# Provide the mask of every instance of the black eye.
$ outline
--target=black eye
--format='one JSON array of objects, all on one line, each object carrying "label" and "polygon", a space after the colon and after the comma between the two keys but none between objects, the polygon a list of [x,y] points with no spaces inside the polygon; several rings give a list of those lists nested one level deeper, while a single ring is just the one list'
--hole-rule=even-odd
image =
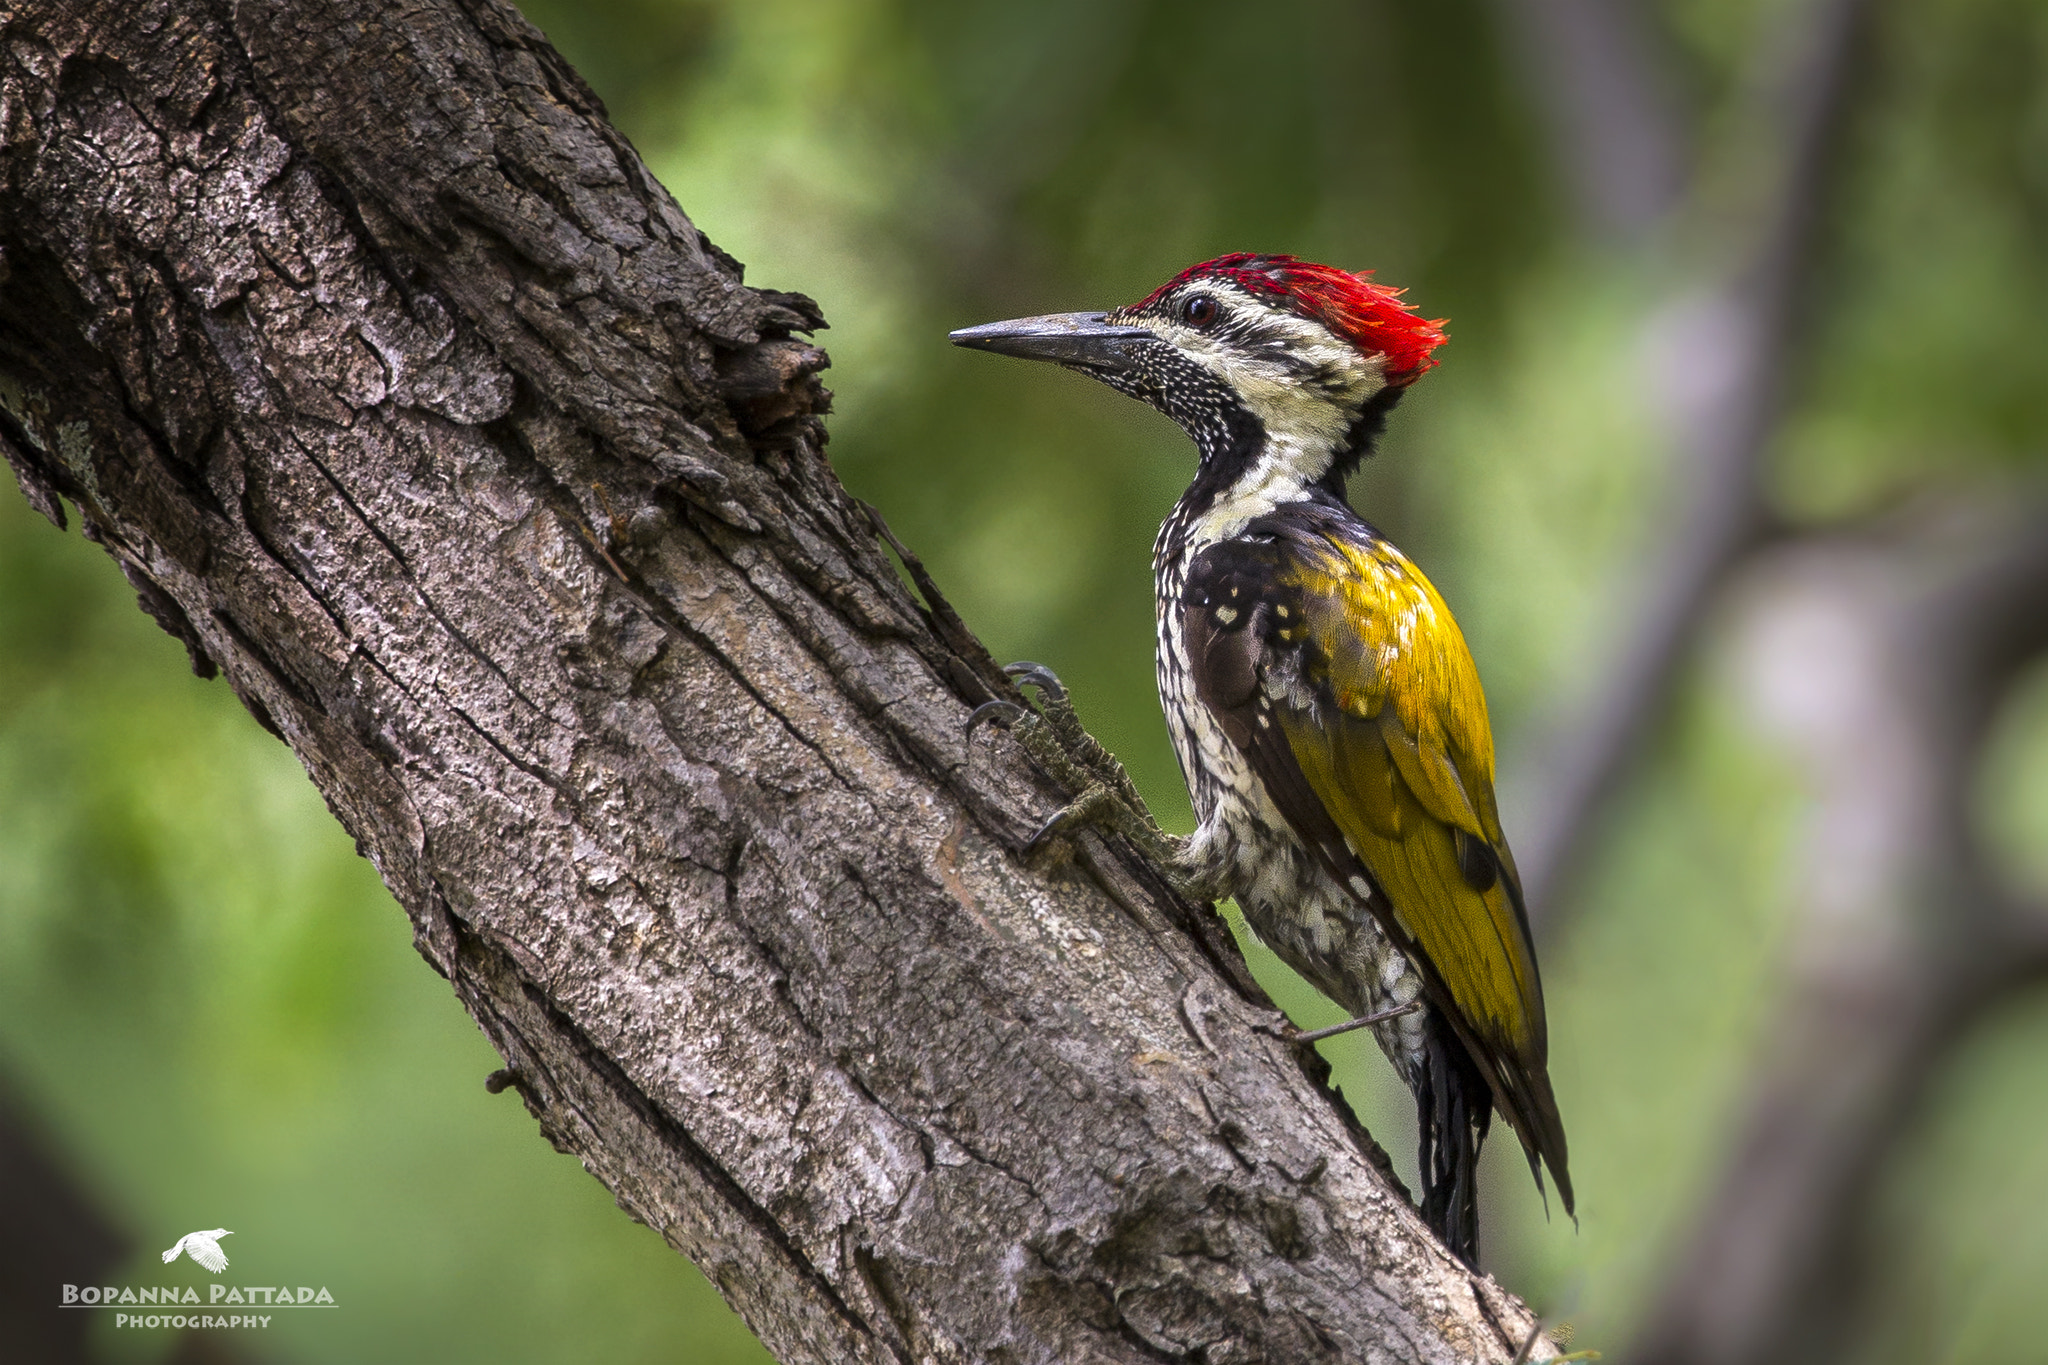
[{"label": "black eye", "polygon": [[1184,321],[1192,327],[1205,329],[1216,321],[1219,311],[1218,304],[1214,298],[1205,294],[1197,294],[1185,302],[1182,310]]}]

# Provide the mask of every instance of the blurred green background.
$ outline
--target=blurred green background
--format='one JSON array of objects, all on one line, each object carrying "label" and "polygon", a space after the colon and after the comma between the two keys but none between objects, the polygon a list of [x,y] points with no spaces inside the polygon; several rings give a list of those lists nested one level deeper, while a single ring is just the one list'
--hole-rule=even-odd
[{"label": "blurred green background", "polygon": [[[1487,683],[1509,782],[1534,721],[1583,690],[1669,517],[1665,454],[1644,401],[1644,329],[1678,273],[1717,249],[1710,229],[1619,243],[1576,209],[1502,7],[1477,0],[1226,3],[942,0],[539,0],[524,7],[590,81],[687,212],[761,284],[813,294],[831,318],[832,456],[848,486],[883,509],[998,656],[1051,663],[1172,828],[1190,818],[1152,692],[1149,542],[1192,462],[1165,421],[1077,377],[949,349],[948,328],[1022,313],[1115,305],[1221,250],[1273,249],[1378,272],[1451,328],[1443,365],[1410,393],[1353,500],[1428,569],[1461,617]],[[283,747],[257,729],[221,682],[199,683],[100,551],[39,521],[11,491],[0,502],[0,1080],[136,1249],[136,1273],[188,1229],[226,1225],[250,1281],[324,1282],[343,1308],[285,1317],[253,1347],[287,1361],[757,1361],[761,1351],[696,1274],[541,1139],[515,1096],[483,1092],[497,1059],[410,943],[406,923]],[[1488,1268],[1590,1347],[1619,1348],[1720,1158],[1769,1015],[1809,802],[1793,767],[1755,736],[1711,637],[1602,834],[1570,920],[1544,948],[1555,1080],[1571,1134],[1581,1222],[1546,1218],[1510,1140],[1489,1146]],[[2048,9],[2034,0],[1902,0],[1886,9],[1795,370],[1793,411],[1770,449],[1775,510],[1798,522],[1861,516],[1932,488],[2003,487],[2048,465]],[[2048,999],[2010,1007],[1948,1065],[1883,1189],[1883,1310],[1867,1360],[2005,1363],[2037,1357],[2039,1289],[2048,1272]],[[1714,135],[1783,0],[1663,0],[1645,10],[1680,122]],[[2003,718],[1980,792],[1985,829],[2014,875],[2048,887],[2048,671],[2037,670]],[[1410,1104],[1369,1040],[1325,1043],[1345,1093],[1412,1177]],[[1255,969],[1302,1023],[1338,1016],[1254,946]],[[111,1359],[156,1359],[168,1340],[106,1336]],[[1745,186],[1708,177],[1709,193],[1739,206]]]}]

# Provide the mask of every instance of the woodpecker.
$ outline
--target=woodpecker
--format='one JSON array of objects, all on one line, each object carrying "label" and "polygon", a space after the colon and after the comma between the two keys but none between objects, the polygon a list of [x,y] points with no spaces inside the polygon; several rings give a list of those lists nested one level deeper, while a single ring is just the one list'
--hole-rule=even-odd
[{"label": "woodpecker", "polygon": [[[1370,1026],[1418,1104],[1423,1216],[1456,1255],[1477,1266],[1476,1158],[1496,1107],[1517,1133],[1540,1191],[1547,1165],[1568,1215],[1573,1209],[1565,1136],[1548,1075],[1544,1000],[1517,871],[1498,819],[1487,708],[1474,661],[1447,605],[1421,569],[1348,505],[1345,479],[1372,448],[1405,388],[1434,365],[1444,323],[1422,318],[1392,289],[1353,273],[1283,255],[1234,253],[1190,267],[1137,303],[1112,310],[1017,319],[954,331],[955,344],[1072,368],[1155,408],[1184,428],[1200,455],[1196,474],[1154,542],[1158,693],[1199,824],[1185,841],[1158,833],[1117,764],[1092,746],[1066,766],[1102,775],[1048,830],[1086,818],[1129,832],[1200,899],[1235,896],[1252,931],[1321,992]],[[1068,705],[1054,678],[1030,666],[1048,704]],[[1071,750],[1079,723],[1049,726]]]}]

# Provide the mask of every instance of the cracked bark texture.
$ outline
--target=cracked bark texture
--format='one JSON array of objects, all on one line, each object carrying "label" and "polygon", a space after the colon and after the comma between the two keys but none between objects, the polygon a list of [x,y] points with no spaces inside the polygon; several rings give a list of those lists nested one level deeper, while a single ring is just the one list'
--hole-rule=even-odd
[{"label": "cracked bark texture", "polygon": [[158,620],[293,750],[409,915],[418,945],[493,1041],[542,1130],[707,1274],[784,1361],[1503,1361],[1532,1326],[1524,1307],[1437,1247],[1316,1063],[1257,1030],[1277,1020],[1211,915],[1178,903],[1120,847],[1088,835],[1066,863],[1027,868],[1014,851],[1061,797],[1005,737],[962,743],[967,711],[1008,685],[949,610],[913,599],[825,462],[814,304],[749,286],[657,185],[582,82],[512,8],[486,0],[13,1],[0,11],[0,445],[29,499],[62,527],[67,498]]}]

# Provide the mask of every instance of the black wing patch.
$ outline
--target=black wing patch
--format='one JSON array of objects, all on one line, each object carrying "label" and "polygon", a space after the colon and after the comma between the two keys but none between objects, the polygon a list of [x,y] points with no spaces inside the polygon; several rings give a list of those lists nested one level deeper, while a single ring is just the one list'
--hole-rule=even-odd
[{"label": "black wing patch", "polygon": [[1343,884],[1367,875],[1299,765],[1274,717],[1263,679],[1284,653],[1299,659],[1300,649],[1291,637],[1302,616],[1298,591],[1280,583],[1280,549],[1270,538],[1241,538],[1212,545],[1193,562],[1182,594],[1182,632],[1197,697],[1208,708],[1229,740],[1246,754],[1269,796],[1329,873]]}]

